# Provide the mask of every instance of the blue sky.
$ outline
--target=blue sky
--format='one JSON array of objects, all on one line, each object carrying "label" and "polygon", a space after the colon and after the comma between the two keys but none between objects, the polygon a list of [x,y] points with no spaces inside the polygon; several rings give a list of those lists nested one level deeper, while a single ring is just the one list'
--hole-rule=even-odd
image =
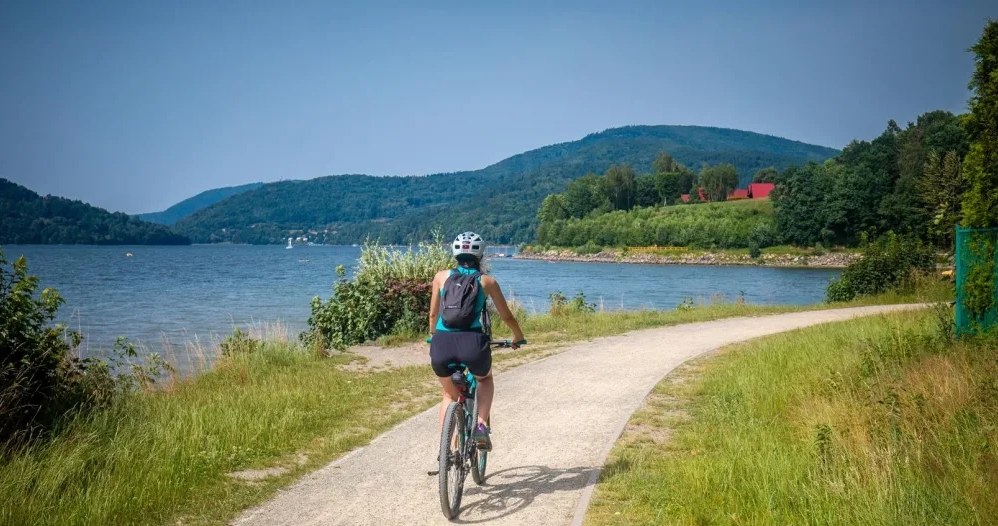
[{"label": "blue sky", "polygon": [[0,12],[0,175],[33,189],[131,213],[155,211],[207,189],[250,182],[310,178],[332,174],[413,175],[480,168],[520,152],[626,124],[692,124],[739,128],[840,148],[854,138],[869,139],[881,133],[890,117],[902,124],[929,110],[965,111],[973,59],[966,50],[978,38],[988,16],[998,17],[998,8],[986,2],[841,2],[800,6],[793,2],[599,2],[527,2],[481,8],[476,2],[429,3],[416,7],[379,3],[205,1],[69,2],[6,0]]}]

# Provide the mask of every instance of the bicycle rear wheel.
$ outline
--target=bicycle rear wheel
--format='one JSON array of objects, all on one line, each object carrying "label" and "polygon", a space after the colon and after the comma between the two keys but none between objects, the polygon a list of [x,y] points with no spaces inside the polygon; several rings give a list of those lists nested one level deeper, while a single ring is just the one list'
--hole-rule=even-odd
[{"label": "bicycle rear wheel", "polygon": [[472,477],[476,484],[483,485],[485,481],[485,477],[488,452],[480,450],[476,448],[472,456],[472,460],[471,469]]},{"label": "bicycle rear wheel", "polygon": [[441,435],[438,482],[441,508],[446,518],[453,519],[458,513],[463,492],[463,484],[465,473],[463,450],[465,439],[465,432],[464,409],[456,402],[450,404],[446,412]]}]

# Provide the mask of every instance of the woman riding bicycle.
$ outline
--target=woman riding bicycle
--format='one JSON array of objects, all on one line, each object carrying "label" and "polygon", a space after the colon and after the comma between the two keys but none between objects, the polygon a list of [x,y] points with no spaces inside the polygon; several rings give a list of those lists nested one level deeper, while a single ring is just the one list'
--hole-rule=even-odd
[{"label": "woman riding bicycle", "polygon": [[[457,262],[456,268],[438,272],[433,279],[429,318],[431,337],[430,353],[431,365],[442,387],[443,394],[440,409],[440,420],[442,424],[448,404],[459,399],[460,393],[450,379],[453,370],[449,368],[449,364],[463,363],[478,380],[478,395],[479,421],[473,434],[480,450],[491,451],[491,442],[489,434],[490,411],[494,396],[494,384],[491,369],[492,358],[489,343],[490,335],[484,333],[481,319],[486,303],[486,295],[491,298],[500,317],[513,332],[513,349],[524,339],[521,329],[507,304],[498,282],[492,277],[482,273],[482,261],[485,251],[485,243],[480,236],[472,232],[465,232],[456,237],[452,245],[452,252]],[[463,276],[473,277],[479,284],[474,306],[474,320],[469,327],[462,329],[448,328],[440,308],[445,286],[452,275],[456,278]]]}]

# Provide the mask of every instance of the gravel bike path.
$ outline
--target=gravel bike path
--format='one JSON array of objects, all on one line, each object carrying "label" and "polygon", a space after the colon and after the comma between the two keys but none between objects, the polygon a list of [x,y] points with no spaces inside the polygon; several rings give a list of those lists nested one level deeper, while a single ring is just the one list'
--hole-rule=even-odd
[{"label": "gravel bike path", "polygon": [[[643,330],[574,344],[561,353],[497,375],[497,398],[493,413],[493,453],[489,456],[486,485],[478,487],[469,475],[457,523],[512,525],[580,525],[601,467],[628,420],[654,386],[673,369],[685,361],[730,344],[803,327],[881,313],[923,307],[915,304],[826,310],[757,317],[745,317]],[[440,509],[436,477],[425,473],[435,466],[439,440],[436,406],[404,422],[360,448],[287,487],[268,502],[244,512],[233,525],[423,525],[448,524]]]}]

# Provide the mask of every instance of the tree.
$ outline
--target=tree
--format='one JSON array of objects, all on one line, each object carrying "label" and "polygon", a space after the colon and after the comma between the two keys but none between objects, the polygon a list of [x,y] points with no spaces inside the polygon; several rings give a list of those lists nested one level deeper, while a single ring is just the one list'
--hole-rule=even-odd
[{"label": "tree", "polygon": [[661,203],[661,198],[657,186],[656,176],[649,174],[639,175],[635,180],[635,190],[634,205],[643,207],[652,206]]},{"label": "tree", "polygon": [[982,228],[998,225],[998,21],[989,21],[980,39],[971,49],[975,55],[976,68],[968,86],[975,92],[970,101],[970,113],[967,120],[967,126],[971,142],[970,150],[964,161],[963,169],[968,185],[963,197],[964,226]]},{"label": "tree", "polygon": [[569,183],[563,195],[563,206],[570,217],[581,218],[598,209],[609,210],[612,206],[604,191],[603,184],[600,177],[593,173],[589,173],[584,176]]},{"label": "tree", "polygon": [[549,223],[556,220],[565,219],[569,216],[568,212],[565,207],[563,194],[551,194],[546,197],[539,208],[537,218],[539,223]]},{"label": "tree", "polygon": [[615,210],[630,210],[633,206],[635,187],[635,171],[628,165],[612,165],[606,172],[603,179],[605,192]]},{"label": "tree", "polygon": [[773,183],[778,175],[778,173],[775,167],[770,166],[762,169],[758,170],[754,176],[752,182],[755,183]]},{"label": "tree", "polygon": [[954,228],[960,220],[960,204],[964,184],[959,153],[951,150],[941,157],[937,152],[930,152],[923,176],[919,181],[918,187],[922,200],[926,205],[931,218],[928,227],[928,235],[936,245],[952,249]]},{"label": "tree", "polygon": [[830,178],[829,171],[832,162],[821,165],[811,162],[802,167],[792,167],[780,174],[777,184],[771,196],[773,201],[778,231],[785,240],[795,245],[809,246],[821,240],[821,236],[828,222],[825,216],[827,195],[823,192],[828,186],[827,182]]},{"label": "tree", "polygon": [[674,173],[679,172],[685,169],[685,167],[673,159],[671,155],[666,152],[660,152],[653,162],[653,169],[655,174],[664,173]]},{"label": "tree", "polygon": [[731,164],[723,164],[718,166],[710,167],[706,166],[701,170],[699,184],[703,187],[711,201],[722,201],[726,200],[728,193],[736,187],[738,183],[738,176],[735,167]]}]

